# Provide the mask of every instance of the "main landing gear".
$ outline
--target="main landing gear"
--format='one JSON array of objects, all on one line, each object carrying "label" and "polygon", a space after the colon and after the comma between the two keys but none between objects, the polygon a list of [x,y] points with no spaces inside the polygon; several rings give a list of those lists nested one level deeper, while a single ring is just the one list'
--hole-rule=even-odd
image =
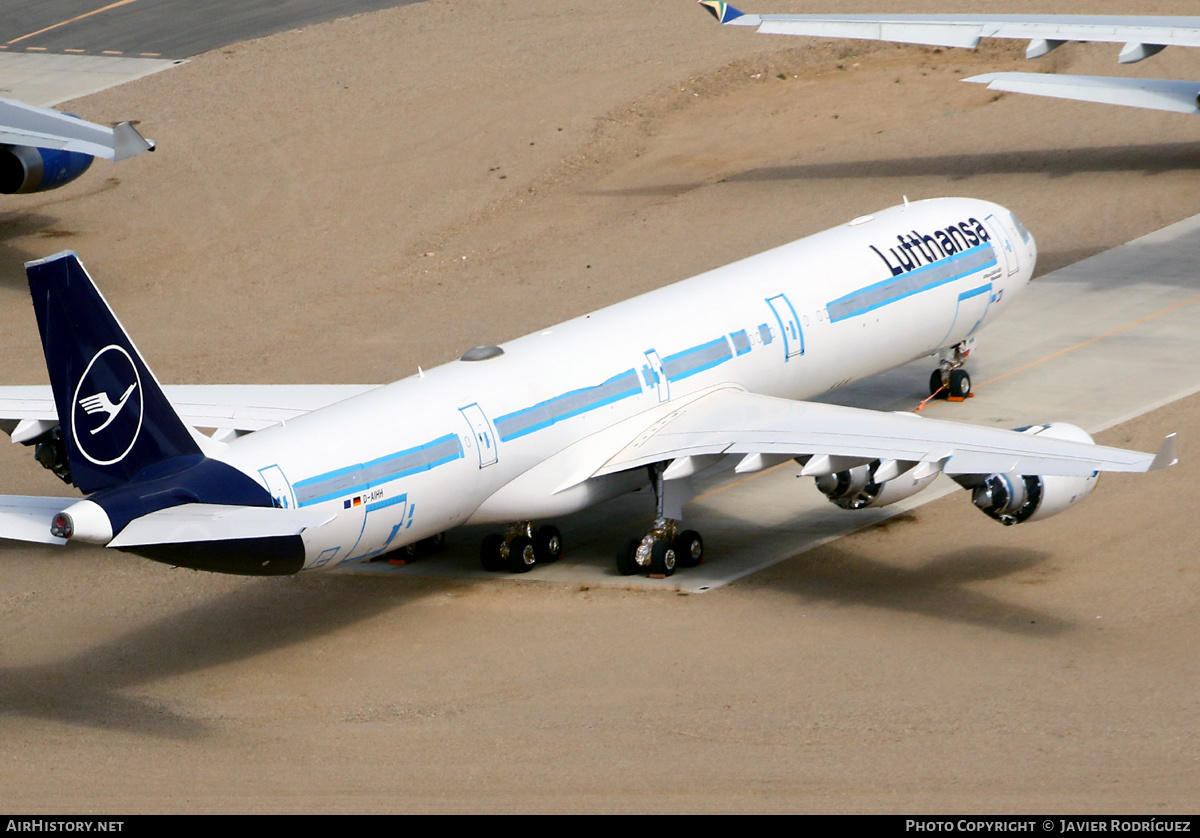
[{"label": "main landing gear", "polygon": [[944,393],[948,400],[962,401],[971,396],[971,381],[969,373],[963,367],[968,356],[975,346],[975,339],[971,338],[950,348],[939,350],[939,368],[931,373],[929,384],[930,396],[936,396]]},{"label": "main landing gear", "polygon": [[685,530],[676,534],[680,522],[674,519],[658,518],[649,532],[640,539],[630,539],[618,552],[616,561],[618,572],[622,575],[645,573],[652,576],[668,577],[681,567],[693,567],[702,563],[704,554],[703,540],[699,533],[693,530]]},{"label": "main landing gear", "polygon": [[388,561],[391,565],[403,566],[411,563],[421,558],[439,553],[445,548],[444,533],[436,533],[436,534],[407,545],[393,552],[370,559],[370,561]]},{"label": "main landing gear", "polygon": [[646,574],[656,577],[669,577],[680,567],[693,567],[702,563],[704,558],[703,538],[694,530],[680,530],[682,497],[673,492],[674,497],[668,498],[664,479],[665,463],[657,463],[649,467],[656,497],[656,519],[653,526],[642,538],[629,540],[618,552],[616,559],[617,570],[622,575]]},{"label": "main landing gear", "polygon": [[509,523],[504,534],[495,533],[487,535],[482,541],[480,554],[482,567],[489,572],[507,570],[514,573],[528,572],[538,563],[551,563],[557,561],[563,553],[561,532],[555,527],[546,525],[534,529],[532,521]]}]

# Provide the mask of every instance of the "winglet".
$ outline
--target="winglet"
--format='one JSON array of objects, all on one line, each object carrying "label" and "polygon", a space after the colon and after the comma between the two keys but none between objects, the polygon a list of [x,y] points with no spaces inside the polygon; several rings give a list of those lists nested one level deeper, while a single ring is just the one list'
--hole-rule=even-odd
[{"label": "winglet", "polygon": [[710,12],[719,23],[724,24],[729,23],[738,18],[743,16],[744,13],[724,2],[719,2],[719,0],[698,0],[698,2]]},{"label": "winglet", "polygon": [[1176,434],[1172,433],[1165,438],[1159,451],[1147,470],[1155,470],[1176,465],[1179,461],[1176,455]]},{"label": "winglet", "polygon": [[145,151],[153,151],[156,145],[153,141],[145,139],[130,122],[125,121],[113,127],[113,147],[114,153],[113,160],[118,161],[135,156]]}]

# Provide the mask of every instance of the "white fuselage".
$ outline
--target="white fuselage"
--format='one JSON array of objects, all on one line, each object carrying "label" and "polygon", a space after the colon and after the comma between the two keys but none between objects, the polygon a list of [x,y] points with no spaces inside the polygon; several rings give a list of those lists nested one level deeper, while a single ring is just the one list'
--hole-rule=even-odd
[{"label": "white fuselage", "polygon": [[264,484],[282,506],[324,507],[337,515],[329,524],[304,531],[305,569],[326,568],[375,556],[465,523],[504,522],[566,514],[645,483],[645,472],[586,479],[604,460],[613,439],[625,444],[670,407],[720,385],[801,400],[965,341],[1002,310],[1031,277],[1036,255],[1034,241],[1008,210],[974,199],[949,198],[910,203],[820,233],[506,343],[501,354],[481,360],[453,362],[238,439],[216,456]]}]

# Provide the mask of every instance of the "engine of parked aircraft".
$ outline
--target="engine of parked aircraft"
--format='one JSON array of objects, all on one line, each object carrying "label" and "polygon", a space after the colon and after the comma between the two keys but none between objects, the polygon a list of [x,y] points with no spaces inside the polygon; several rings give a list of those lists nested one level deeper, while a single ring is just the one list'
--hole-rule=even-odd
[{"label": "engine of parked aircraft", "polygon": [[0,145],[0,194],[20,194],[46,191],[57,188],[75,180],[88,170],[94,160],[92,156],[82,153],[13,145]]},{"label": "engine of parked aircraft", "polygon": [[842,508],[851,510],[885,506],[910,497],[928,486],[937,477],[937,470],[918,478],[913,477],[913,470],[909,470],[889,480],[877,482],[875,476],[881,465],[880,459],[870,463],[832,474],[817,476],[816,487],[828,497],[831,502]]},{"label": "engine of parked aircraft", "polygon": [[[1004,524],[1009,525],[1044,519],[1057,514],[1078,503],[1092,491],[1098,481],[1098,472],[1085,477],[991,474],[972,487],[972,502],[987,515]],[[1073,441],[1093,443],[1091,436],[1076,426],[1064,422],[1025,429],[1021,432]]]}]

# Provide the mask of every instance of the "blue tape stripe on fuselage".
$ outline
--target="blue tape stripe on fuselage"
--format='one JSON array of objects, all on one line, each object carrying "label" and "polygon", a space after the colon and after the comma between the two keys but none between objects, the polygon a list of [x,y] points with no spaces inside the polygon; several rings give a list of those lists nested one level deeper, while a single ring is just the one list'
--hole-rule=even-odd
[{"label": "blue tape stripe on fuselage", "polygon": [[827,307],[830,323],[850,318],[954,281],[996,265],[995,252],[989,243],[983,243],[945,259],[916,269],[894,278],[866,287],[828,303]]},{"label": "blue tape stripe on fuselage", "polygon": [[723,336],[717,339],[666,357],[662,362],[664,373],[669,381],[673,382],[681,380],[716,366],[734,358],[727,339]]},{"label": "blue tape stripe on fuselage", "polygon": [[501,441],[509,441],[550,426],[556,423],[629,397],[642,394],[642,386],[637,371],[630,369],[615,376],[598,385],[575,390],[501,417],[495,420],[495,425]]},{"label": "blue tape stripe on fuselage", "polygon": [[958,299],[960,302],[982,294],[990,292],[992,288],[992,282],[988,282],[973,289],[963,292],[958,295]]},{"label": "blue tape stripe on fuselage", "polygon": [[375,486],[437,467],[463,457],[463,448],[457,435],[449,434],[425,444],[366,462],[339,469],[299,481],[293,485],[300,506],[309,505],[362,491]]}]

